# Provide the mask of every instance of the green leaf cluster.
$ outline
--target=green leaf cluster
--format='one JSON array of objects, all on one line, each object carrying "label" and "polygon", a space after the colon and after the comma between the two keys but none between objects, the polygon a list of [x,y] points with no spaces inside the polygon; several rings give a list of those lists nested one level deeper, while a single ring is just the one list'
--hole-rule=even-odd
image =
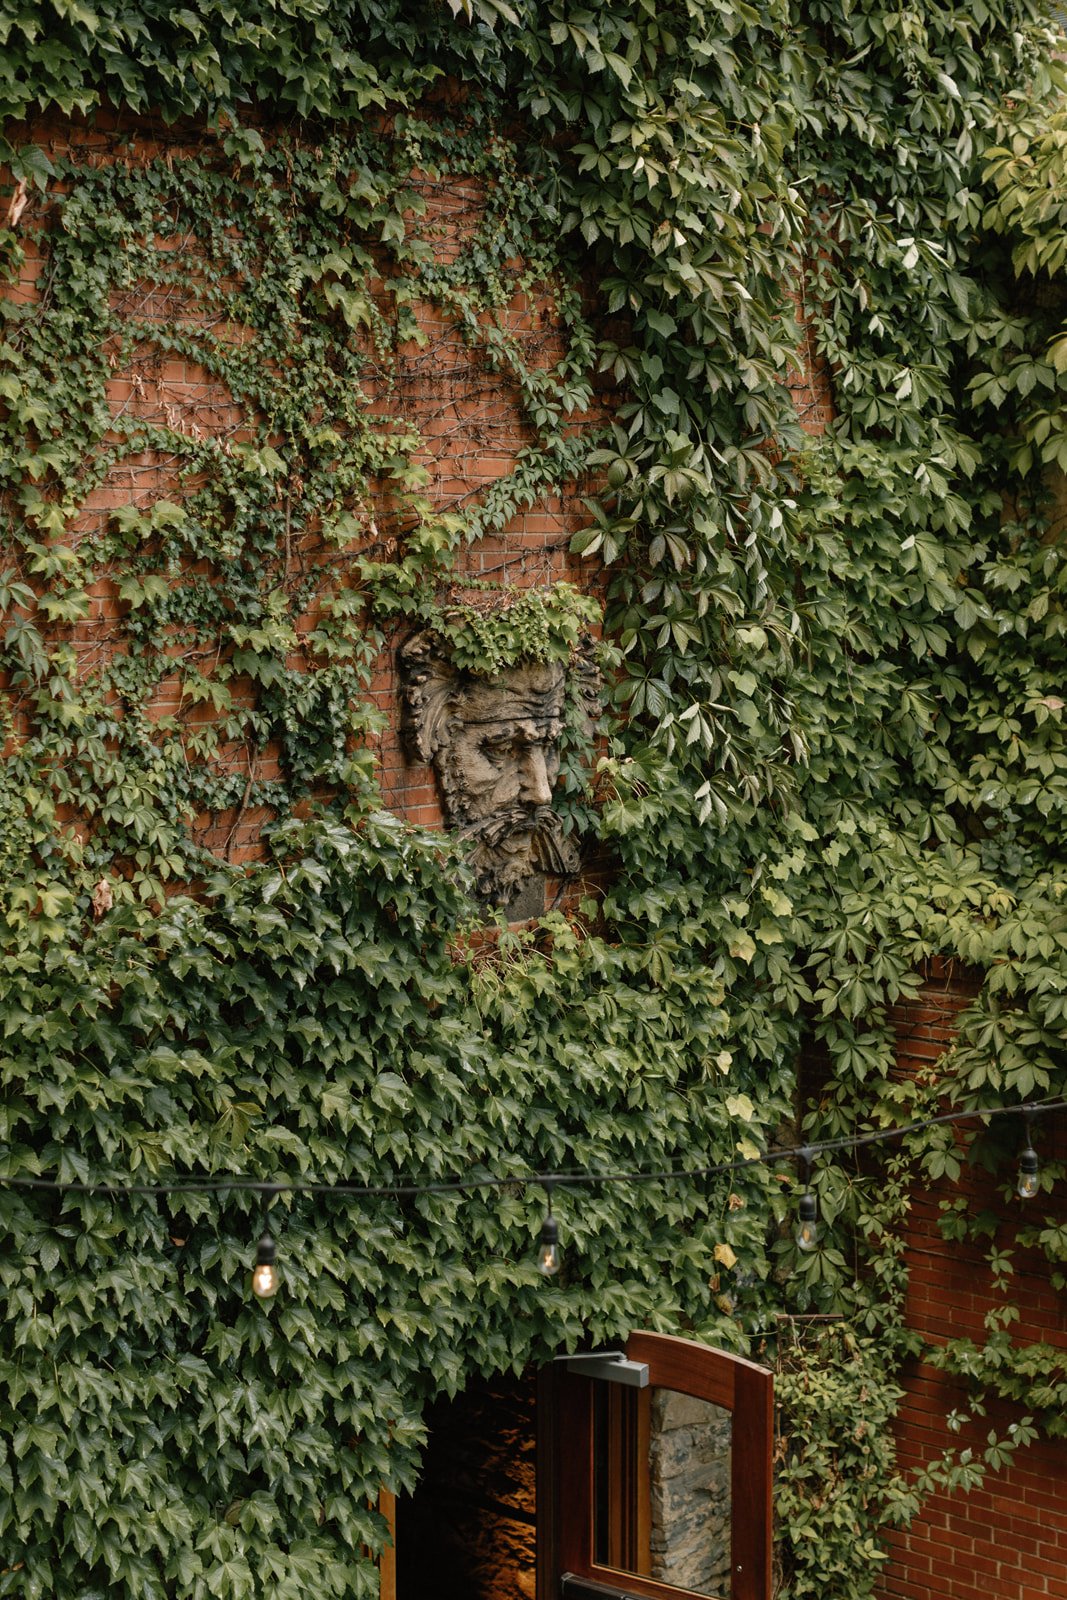
[{"label": "green leaf cluster", "polygon": [[[697,1139],[711,1161],[730,1158],[735,1139],[722,1079],[693,1073],[693,1057],[719,1046],[725,1023],[717,991],[697,969],[660,984],[616,945],[577,938],[564,921],[502,943],[492,962],[458,961],[452,939],[466,905],[461,879],[439,842],[378,813],[359,829],[291,824],[262,874],[218,878],[203,901],[175,898],[157,918],[131,906],[42,941],[37,927],[7,925],[1,974],[4,1176],[54,1174],[62,1179],[220,1174],[371,1183],[516,1174],[516,1184],[477,1192],[352,1202],[300,1197],[274,1203],[285,1290],[266,1307],[247,1292],[259,1200],[231,1193],[153,1198],[0,1193],[0,1297],[8,1336],[0,1369],[0,1406],[19,1422],[5,1437],[0,1493],[11,1592],[75,1596],[96,1588],[162,1596],[369,1593],[370,1570],[359,1550],[382,1541],[372,1507],[379,1487],[413,1482],[424,1399],[461,1388],[470,1374],[522,1368],[584,1338],[611,1339],[621,1324],[684,1327],[738,1347],[742,1330],[713,1298],[714,1249],[726,1242],[752,1272],[766,1271],[762,1173],[705,1186],[698,1204],[688,1185],[611,1186],[558,1199],[567,1237],[567,1270],[550,1289],[537,1276],[532,1246],[544,1197],[521,1182],[523,1171],[680,1165]],[[625,1267],[605,1240],[640,1238]]]}]

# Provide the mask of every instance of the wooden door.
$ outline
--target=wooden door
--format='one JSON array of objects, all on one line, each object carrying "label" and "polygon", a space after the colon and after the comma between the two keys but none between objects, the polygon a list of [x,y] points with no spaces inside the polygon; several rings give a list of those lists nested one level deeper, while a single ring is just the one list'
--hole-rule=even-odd
[{"label": "wooden door", "polygon": [[[773,1375],[751,1362],[685,1339],[634,1332],[626,1345],[628,1360],[648,1364],[648,1389],[627,1389],[566,1370],[560,1361],[547,1368],[539,1400],[538,1600],[692,1600],[695,1594],[717,1600],[770,1600],[772,1532]],[[682,1396],[728,1413],[729,1457],[721,1466],[727,1482],[728,1557],[719,1553],[720,1569],[713,1584],[701,1577],[689,1588],[656,1545],[650,1500],[660,1471],[649,1468],[650,1436],[655,1443],[655,1422],[650,1422],[650,1408],[663,1399],[685,1405]]]}]

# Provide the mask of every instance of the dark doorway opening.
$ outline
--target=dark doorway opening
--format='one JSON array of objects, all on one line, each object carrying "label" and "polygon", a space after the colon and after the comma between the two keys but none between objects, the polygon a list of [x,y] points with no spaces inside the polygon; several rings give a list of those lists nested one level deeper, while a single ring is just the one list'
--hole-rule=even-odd
[{"label": "dark doorway opening", "polygon": [[534,1600],[536,1583],[536,1378],[497,1378],[476,1382],[453,1400],[439,1400],[427,1413],[428,1438],[420,1480],[413,1495],[398,1497],[396,1507],[396,1600]]}]

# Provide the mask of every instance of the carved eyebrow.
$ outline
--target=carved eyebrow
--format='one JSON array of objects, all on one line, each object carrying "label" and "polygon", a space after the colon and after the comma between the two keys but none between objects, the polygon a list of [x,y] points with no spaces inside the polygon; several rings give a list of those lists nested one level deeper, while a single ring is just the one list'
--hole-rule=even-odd
[{"label": "carved eyebrow", "polygon": [[522,744],[532,747],[539,746],[550,746],[556,743],[561,730],[539,731],[530,734],[520,727],[507,732],[495,734],[486,732],[481,739],[482,747]]},{"label": "carved eyebrow", "polygon": [[546,723],[561,723],[563,717],[562,708],[555,701],[531,702],[512,702],[510,707],[494,710],[491,714],[476,716],[465,713],[461,700],[456,708],[461,721],[470,726],[491,726],[498,723],[527,722]]}]

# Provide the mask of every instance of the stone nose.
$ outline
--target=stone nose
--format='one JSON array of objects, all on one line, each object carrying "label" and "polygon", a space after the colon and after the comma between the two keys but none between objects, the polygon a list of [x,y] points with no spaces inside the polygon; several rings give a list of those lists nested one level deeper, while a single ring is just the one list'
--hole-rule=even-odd
[{"label": "stone nose", "polygon": [[520,766],[520,798],[528,805],[545,806],[551,803],[552,788],[544,749],[539,746],[530,746],[523,754]]}]

